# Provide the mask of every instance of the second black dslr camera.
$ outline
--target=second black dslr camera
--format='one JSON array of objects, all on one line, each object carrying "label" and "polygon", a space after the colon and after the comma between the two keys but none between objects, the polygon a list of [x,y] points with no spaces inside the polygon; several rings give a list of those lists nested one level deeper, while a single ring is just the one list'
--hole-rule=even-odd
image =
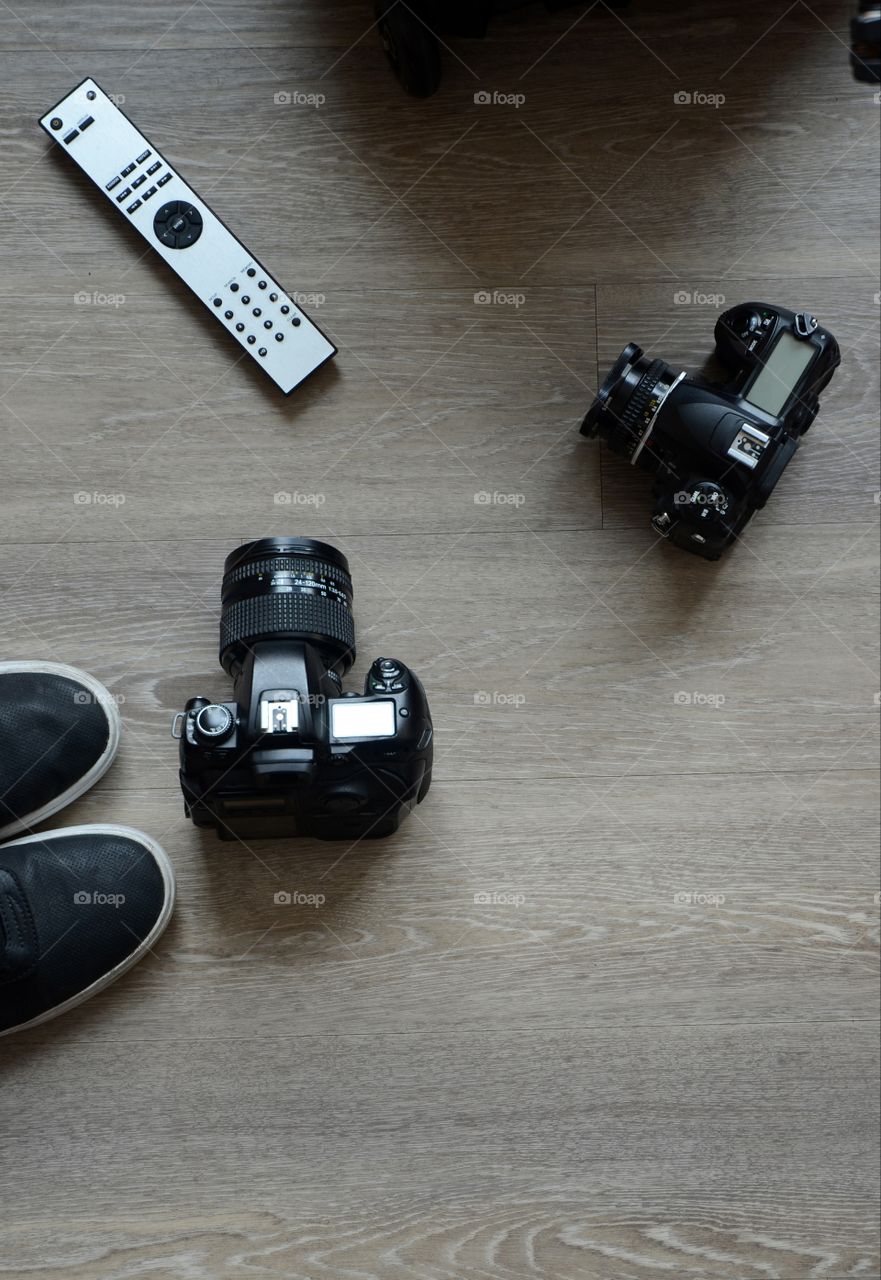
[{"label": "second black dslr camera", "polygon": [[352,581],[346,559],[335,547],[309,539],[269,538],[245,544],[226,559],[222,593],[220,663],[234,681],[234,701],[220,703],[196,696],[175,719],[174,734],[180,738],[180,777],[187,814],[198,827],[213,827],[221,839],[303,836],[347,841],[388,836],[430,789],[434,730],[421,681],[401,662],[391,658],[376,659],[367,676],[363,695],[342,692],[342,678],[355,661]]},{"label": "second black dslr camera", "polygon": [[762,303],[746,303],[724,313],[715,328],[716,355],[731,376],[727,383],[714,384],[676,371],[663,360],[650,360],[636,344],[628,345],[606,379],[582,426],[582,435],[602,435],[614,452],[655,475],[653,525],[657,532],[688,551],[714,561],[735,541],[755,512],[764,507],[819,411],[819,398],[841,361],[838,341],[807,312],[796,313]]}]

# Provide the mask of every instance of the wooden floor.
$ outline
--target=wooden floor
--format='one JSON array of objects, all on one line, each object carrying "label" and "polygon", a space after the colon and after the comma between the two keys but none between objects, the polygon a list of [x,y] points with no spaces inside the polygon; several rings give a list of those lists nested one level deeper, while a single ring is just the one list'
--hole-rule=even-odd
[{"label": "wooden floor", "polygon": [[[209,3],[0,0],[2,283],[0,396],[2,657],[56,659],[89,669],[120,696],[126,731],[119,762],[89,796],[48,825],[109,820],[140,826],[165,845],[179,874],[179,912],[159,948],[123,982],[66,1019],[2,1043],[0,1273],[4,1280],[657,1280],[878,1277],[878,229],[879,109],[871,88],[851,82],[845,45],[854,0],[636,1],[626,13],[529,10],[498,20],[487,43],[454,43],[440,94],[422,104],[405,98],[382,60],[368,0],[213,0]],[[424,676],[437,724],[436,781],[427,802],[391,842],[352,849],[308,843],[222,846],[184,821],[169,722],[190,694],[227,694],[215,649],[222,559],[243,538],[294,531],[338,542],[354,566],[360,678],[374,656],[391,650]],[[631,338],[674,364],[700,370],[710,351],[719,295],[812,308],[840,339],[845,357],[815,427],[771,503],[728,559],[712,566],[657,543],[648,525],[648,486],[577,432],[599,376]],[[340,345],[340,358],[286,402],[243,363],[220,330],[48,144],[35,119],[87,73],[95,76],[292,289]],[[323,908],[276,906],[278,891],[325,895]],[[277,93],[324,95],[322,106],[275,103]],[[475,102],[475,93],[526,95],[523,103]],[[679,92],[726,98],[676,105]]]}]

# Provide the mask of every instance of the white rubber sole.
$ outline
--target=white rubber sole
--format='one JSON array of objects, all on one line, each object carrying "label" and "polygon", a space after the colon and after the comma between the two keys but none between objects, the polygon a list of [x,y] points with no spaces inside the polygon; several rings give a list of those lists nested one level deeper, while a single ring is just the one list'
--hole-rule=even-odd
[{"label": "white rubber sole", "polygon": [[0,828],[0,841],[23,831],[28,831],[82,796],[108,771],[119,749],[122,727],[122,720],[117,704],[108,690],[90,674],[63,664],[34,661],[0,661],[0,674],[33,673],[57,675],[82,684],[102,707],[108,720],[109,732],[108,742],[104,752],[88,772],[68,789],[40,808]]},{"label": "white rubber sole", "polygon": [[165,889],[165,899],[160,916],[147,937],[143,939],[133,953],[115,968],[81,992],[26,1023],[0,1031],[0,1038],[37,1027],[81,1005],[114,983],[138,963],[160,938],[169,924],[175,905],[175,879],[172,865],[163,848],[143,832],[126,826],[114,824],[86,824],[28,836],[9,843],[15,847],[44,841],[52,837],[85,834],[119,835],[133,840],[143,846],[153,857],[161,872]]}]

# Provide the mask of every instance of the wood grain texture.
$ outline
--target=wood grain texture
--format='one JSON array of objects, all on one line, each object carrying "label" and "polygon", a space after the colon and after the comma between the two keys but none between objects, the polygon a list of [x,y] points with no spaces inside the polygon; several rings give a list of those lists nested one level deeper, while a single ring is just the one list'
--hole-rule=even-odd
[{"label": "wood grain texture", "polygon": [[[121,756],[97,788],[48,825],[121,821],[147,830],[167,848],[178,874],[179,910],[159,947],[121,983],[56,1024],[1,1042],[0,1278],[11,1280],[727,1280],[878,1280],[878,231],[879,107],[846,68],[851,2],[634,3],[627,12],[525,9],[498,19],[486,43],[451,42],[441,94],[421,104],[404,98],[382,63],[368,0],[119,4],[0,3],[0,350],[2,656],[66,661],[93,671],[119,698],[126,728]],[[437,777],[426,803],[382,845],[220,844],[184,820],[169,722],[191,694],[227,694],[216,650],[222,559],[242,539],[294,531],[335,541],[352,560],[359,645],[354,686],[380,651],[404,657],[426,680],[437,727]],[[734,554],[712,566],[658,544],[648,525],[647,484],[577,430],[598,382],[627,340],[688,370],[708,369],[717,304],[761,297],[813,309],[841,340],[845,361],[794,464]],[[165,270],[104,209],[34,124],[47,106],[87,73],[126,98],[125,106],[340,344],[340,359],[281,402]],[[321,107],[277,105],[277,92],[324,95]],[[676,93],[725,94],[724,105],[676,105]],[[477,103],[475,93],[525,94],[518,107]]]}]

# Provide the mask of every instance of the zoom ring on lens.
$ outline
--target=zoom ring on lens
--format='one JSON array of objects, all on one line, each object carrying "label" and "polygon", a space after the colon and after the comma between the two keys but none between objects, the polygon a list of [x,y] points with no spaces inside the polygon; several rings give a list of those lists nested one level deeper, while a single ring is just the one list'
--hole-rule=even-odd
[{"label": "zoom ring on lens", "polygon": [[355,633],[353,617],[347,608],[338,601],[319,596],[290,593],[277,593],[240,600],[224,609],[220,629],[220,658],[233,646],[241,644],[250,645],[260,640],[278,638],[288,634],[314,634],[331,640],[345,652],[355,652]]},{"label": "zoom ring on lens", "polygon": [[[623,427],[630,431],[635,431],[667,367],[663,360],[656,360],[650,364],[646,372],[637,386],[621,414],[620,420]],[[634,441],[634,446],[640,442],[638,436]]]}]

